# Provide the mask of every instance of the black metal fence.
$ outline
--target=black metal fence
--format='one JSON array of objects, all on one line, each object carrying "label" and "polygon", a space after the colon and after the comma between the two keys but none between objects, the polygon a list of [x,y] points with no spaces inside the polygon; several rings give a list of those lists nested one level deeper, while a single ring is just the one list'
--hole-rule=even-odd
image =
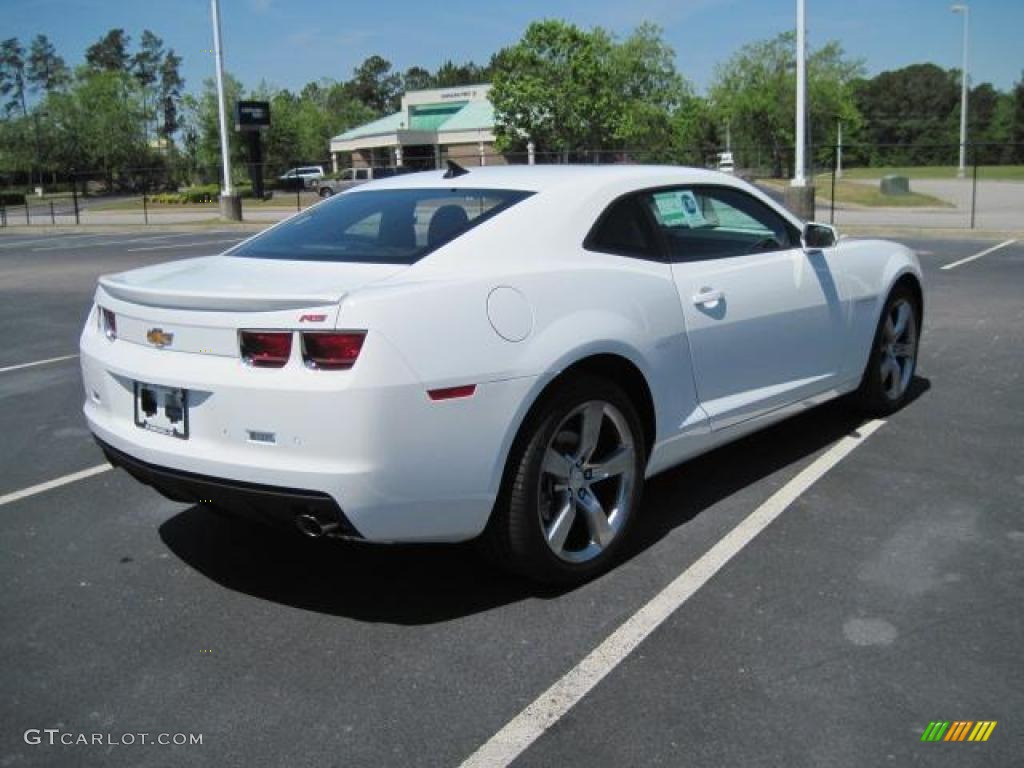
[{"label": "black metal fence", "polygon": [[[961,169],[959,145],[852,144],[811,148],[807,154],[807,182],[816,187],[816,218],[839,225],[866,226],[980,228],[992,230],[1021,229],[1024,208],[1024,144],[968,144]],[[220,218],[221,168],[191,168],[185,185],[164,167],[89,171],[44,175],[45,183],[26,173],[0,173],[0,226],[193,223]],[[725,170],[759,185],[769,194],[781,200],[793,174],[794,148],[785,146],[753,146],[670,148],[660,151],[600,150],[495,152],[485,147],[464,147],[441,153],[441,165],[449,159],[467,167],[514,164],[680,164]],[[329,160],[277,165],[243,166],[236,169],[235,190],[242,197],[243,219],[270,222],[317,202],[322,196],[347,184],[331,184],[309,177],[287,176],[289,169],[320,166],[328,178],[334,176]],[[435,158],[415,158],[416,165],[403,171],[433,168]],[[264,180],[263,196],[254,193],[256,176]]]}]

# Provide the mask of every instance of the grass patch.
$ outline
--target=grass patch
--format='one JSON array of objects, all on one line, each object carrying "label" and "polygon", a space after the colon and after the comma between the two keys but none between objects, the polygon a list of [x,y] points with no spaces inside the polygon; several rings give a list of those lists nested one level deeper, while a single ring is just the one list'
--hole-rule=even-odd
[{"label": "grass patch", "polygon": [[[896,175],[905,176],[912,180],[917,179],[957,179],[957,166],[919,166],[917,167],[883,167],[843,168],[843,179],[878,179],[887,175]],[[984,180],[1024,181],[1024,165],[979,165],[978,170],[978,178]],[[970,165],[967,170],[968,178],[974,172]],[[818,178],[827,177],[831,174],[825,173]]]},{"label": "grass patch", "polygon": [[[124,200],[104,201],[92,197],[83,203],[83,207],[91,211],[143,211],[142,197]],[[287,194],[266,200],[258,200],[247,198],[242,200],[242,209],[265,209],[296,210],[295,194]],[[219,202],[175,203],[162,202],[152,199],[147,199],[147,207],[149,211],[196,210],[219,210]],[[301,196],[301,207],[305,208],[319,201],[319,196],[307,192]]]},{"label": "grass patch", "polygon": [[[901,208],[924,207],[954,208],[955,206],[949,202],[933,196],[912,191],[905,195],[888,195],[881,192],[878,186],[850,181],[838,180],[835,186],[835,202],[840,203],[846,203],[870,207],[897,207]],[[817,191],[826,199],[831,199],[831,184],[822,184]]]},{"label": "grass patch", "polygon": [[[956,208],[952,203],[930,195],[912,192],[907,195],[883,195],[877,185],[844,180],[837,181],[835,189],[836,193],[835,199],[838,204],[849,204],[867,207],[891,207],[904,208],[925,207]],[[816,187],[816,195],[819,200],[831,201],[831,186],[830,179],[820,179]],[[782,190],[790,184],[787,180],[766,179],[757,182]]]}]

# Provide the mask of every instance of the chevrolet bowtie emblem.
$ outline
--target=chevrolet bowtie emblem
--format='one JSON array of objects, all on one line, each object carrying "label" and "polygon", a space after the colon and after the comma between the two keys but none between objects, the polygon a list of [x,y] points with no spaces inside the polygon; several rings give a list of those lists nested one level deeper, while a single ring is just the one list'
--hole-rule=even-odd
[{"label": "chevrolet bowtie emblem", "polygon": [[148,342],[158,347],[162,347],[169,346],[173,341],[174,336],[173,333],[164,332],[161,328],[152,328],[147,333],[146,338]]}]

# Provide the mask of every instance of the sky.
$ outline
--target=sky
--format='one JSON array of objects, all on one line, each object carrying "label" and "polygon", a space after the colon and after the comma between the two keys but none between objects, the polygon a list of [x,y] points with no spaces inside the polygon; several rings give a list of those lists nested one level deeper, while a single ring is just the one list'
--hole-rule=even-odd
[{"label": "sky", "polygon": [[[250,89],[264,79],[272,85],[297,90],[307,82],[325,77],[344,81],[367,55],[380,54],[401,70],[416,64],[433,70],[446,59],[485,63],[493,52],[516,41],[531,21],[556,17],[584,27],[601,26],[623,36],[645,20],[659,24],[676,54],[678,70],[702,93],[712,80],[715,67],[748,42],[768,38],[794,26],[796,0],[507,0],[500,2],[457,0],[389,0],[385,3],[363,3],[346,0],[221,0],[222,32],[226,68]],[[201,0],[0,0],[0,38],[19,37],[24,45],[39,32],[47,35],[70,65],[81,63],[85,48],[113,27],[123,27],[136,43],[143,29],[151,29],[182,57],[187,90],[196,91],[214,71],[209,1]],[[960,67],[962,20],[943,0],[807,0],[808,41],[814,48],[834,38],[850,56],[863,59],[869,74],[929,60],[945,68]],[[970,5],[971,54],[969,68],[972,83],[988,82],[1005,91],[1024,75],[1024,0],[974,0]]]}]

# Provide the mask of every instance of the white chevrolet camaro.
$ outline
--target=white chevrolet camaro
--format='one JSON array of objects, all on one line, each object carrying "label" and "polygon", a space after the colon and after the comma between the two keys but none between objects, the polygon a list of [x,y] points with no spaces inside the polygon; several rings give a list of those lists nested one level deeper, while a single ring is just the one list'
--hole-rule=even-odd
[{"label": "white chevrolet camaro", "polygon": [[306,533],[381,542],[454,542],[480,537],[498,562],[531,578],[571,584],[593,576],[612,564],[638,514],[645,478],[814,405],[845,394],[867,411],[886,414],[904,404],[914,372],[923,308],[921,272],[913,251],[888,241],[843,240],[828,226],[803,223],[749,184],[722,173],[676,167],[487,167],[468,170],[456,167],[373,182],[328,199],[216,256],[186,259],[101,278],[81,340],[86,420],[111,462],[176,501],[208,503],[231,512],[285,522]]}]

